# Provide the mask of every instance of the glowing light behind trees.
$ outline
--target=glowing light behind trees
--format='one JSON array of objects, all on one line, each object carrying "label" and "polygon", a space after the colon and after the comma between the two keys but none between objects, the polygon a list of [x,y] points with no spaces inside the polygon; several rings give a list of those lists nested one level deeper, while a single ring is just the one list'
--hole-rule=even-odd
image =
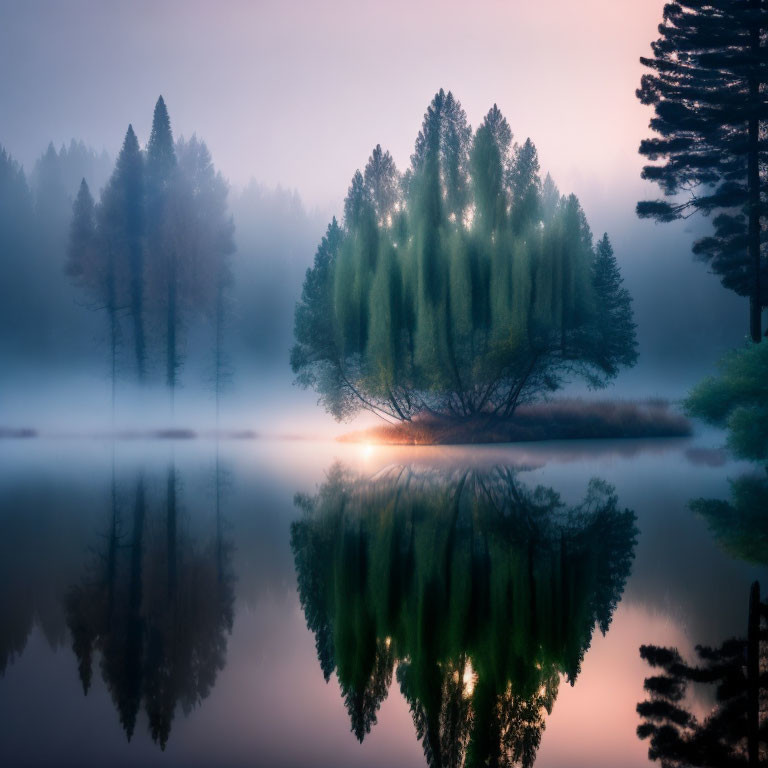
[{"label": "glowing light behind trees", "polygon": [[622,367],[635,364],[636,345],[630,298],[623,286],[607,235],[595,250],[592,233],[576,196],[561,196],[550,177],[541,182],[536,148],[530,140],[515,146],[508,123],[495,104],[474,134],[459,101],[441,89],[428,107],[407,172],[399,174],[390,155],[376,146],[363,173],[355,172],[345,201],[343,227],[334,218],[320,246],[297,308],[292,366],[301,385],[315,388],[327,409],[340,420],[362,408],[389,419],[408,420],[426,410],[466,417],[484,413],[508,418],[520,404],[557,389],[572,377],[585,378],[592,387],[603,387]]}]

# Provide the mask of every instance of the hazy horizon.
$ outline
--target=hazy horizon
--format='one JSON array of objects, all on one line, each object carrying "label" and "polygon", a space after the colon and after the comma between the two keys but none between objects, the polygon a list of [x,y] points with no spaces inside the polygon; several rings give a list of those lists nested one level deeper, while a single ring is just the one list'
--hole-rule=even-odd
[{"label": "hazy horizon", "polygon": [[530,136],[537,145],[543,169],[550,172],[561,187],[579,194],[587,210],[620,194],[631,202],[643,188],[637,146],[651,115],[633,96],[642,74],[638,56],[647,54],[664,2],[592,0],[581,4],[550,0],[545,11],[522,2],[490,2],[468,7],[461,3],[408,3],[340,2],[331,6],[300,0],[255,3],[233,0],[213,5],[202,2],[67,2],[2,0],[8,21],[0,30],[0,67],[14,75],[0,82],[0,141],[28,170],[50,140],[57,146],[75,138],[115,156],[129,122],[143,145],[148,139],[153,104],[160,93],[168,103],[176,136],[196,133],[206,140],[222,173],[238,188],[253,178],[267,185],[296,189],[311,209],[339,206],[355,168],[362,167],[377,142],[391,151],[399,168],[406,168],[424,110],[438,88],[454,91],[475,127],[495,102],[506,116],[518,141]]},{"label": "hazy horizon", "polygon": [[[153,106],[160,93],[168,105],[174,137],[197,135],[208,143],[215,165],[231,183],[230,201],[238,231],[247,225],[262,244],[258,261],[282,270],[281,326],[289,327],[302,276],[330,216],[339,216],[353,172],[363,166],[376,143],[391,151],[399,169],[405,171],[427,105],[440,87],[454,91],[475,128],[494,102],[503,111],[518,142],[530,136],[537,147],[543,173],[550,172],[562,192],[578,194],[595,236],[609,232],[634,304],[640,344],[639,367],[622,373],[604,397],[682,396],[726,350],[743,339],[747,303],[724,289],[689,253],[694,234],[710,226],[702,218],[666,226],[636,219],[636,200],[658,196],[658,189],[639,178],[642,161],[637,149],[652,113],[634,97],[642,71],[638,56],[648,53],[665,3],[645,0],[572,2],[553,0],[544,6],[520,2],[388,4],[343,1],[329,5],[299,0],[288,2],[97,2],[81,0],[70,2],[0,0],[8,23],[0,25],[0,67],[14,74],[0,81],[0,144],[30,172],[50,141],[57,147],[73,138],[115,157],[130,122],[142,146],[148,141]],[[276,188],[297,196],[294,222],[241,206],[242,191],[253,179],[268,199]],[[291,379],[288,363],[289,340],[281,330],[281,348],[242,360],[249,377],[233,398],[246,407],[258,365],[279,372],[287,386]],[[18,417],[23,410],[40,413],[51,404],[32,389],[15,386],[4,400]],[[314,395],[286,389],[309,409],[304,416],[330,425],[330,418],[313,405]],[[75,411],[94,415],[78,395],[81,372],[58,396],[69,394]],[[260,278],[262,300],[275,299],[267,276]],[[687,302],[678,301],[680,284],[686,284]]]}]

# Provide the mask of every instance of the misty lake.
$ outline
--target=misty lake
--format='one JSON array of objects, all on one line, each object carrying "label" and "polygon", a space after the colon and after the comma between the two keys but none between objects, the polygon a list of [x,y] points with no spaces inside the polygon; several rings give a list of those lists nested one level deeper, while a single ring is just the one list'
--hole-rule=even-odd
[{"label": "misty lake", "polygon": [[287,440],[159,440],[37,439],[0,441],[0,764],[7,766],[211,766],[414,766],[465,763],[468,754],[487,759],[502,750],[545,766],[648,766],[647,744],[636,736],[644,679],[653,673],[637,652],[641,644],[675,646],[689,659],[696,644],[716,644],[745,632],[750,583],[768,576],[736,535],[725,541],[690,504],[693,499],[729,499],[730,481],[752,470],[719,450],[724,436],[713,432],[681,440],[582,442],[479,447],[403,448]]}]

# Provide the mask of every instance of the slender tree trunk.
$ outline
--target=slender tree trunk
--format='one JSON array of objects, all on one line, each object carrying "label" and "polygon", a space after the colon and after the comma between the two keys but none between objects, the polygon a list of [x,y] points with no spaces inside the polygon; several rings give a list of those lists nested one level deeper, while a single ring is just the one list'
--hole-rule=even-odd
[{"label": "slender tree trunk", "polygon": [[115,466],[114,441],[113,443],[112,460],[111,495],[111,518],[109,540],[106,563],[106,575],[108,598],[108,626],[112,628],[115,608],[115,597],[117,573],[117,561],[119,528]]},{"label": "slender tree trunk", "polygon": [[172,256],[171,271],[168,281],[167,290],[167,345],[166,352],[167,374],[167,383],[170,389],[171,405],[171,411],[173,417],[177,370],[178,366],[177,355],[177,341],[176,337],[177,325],[177,300],[176,267],[175,256]]},{"label": "slender tree trunk", "polygon": [[144,482],[143,476],[139,476],[136,491],[131,548],[131,576],[130,603],[132,612],[138,613],[141,605],[142,585],[142,580],[141,576],[145,511],[146,508]]},{"label": "slender tree trunk", "polygon": [[[753,60],[751,73],[749,77],[749,95],[750,115],[748,123],[748,245],[749,259],[753,273],[753,285],[750,297],[750,334],[753,341],[757,343],[761,342],[761,266],[760,243],[760,184],[759,161],[759,121],[758,110],[761,105],[760,101],[759,82],[756,66]],[[753,59],[757,59],[760,54],[760,27],[758,21],[751,21],[750,37],[750,46]],[[756,13],[760,10],[761,0],[750,0],[750,8]]]},{"label": "slender tree trunk", "polygon": [[223,385],[224,369],[224,340],[225,310],[224,289],[223,280],[220,278],[217,291],[215,322],[215,368],[214,375],[216,428],[217,432],[217,456],[218,454],[218,435],[220,415],[220,402]]},{"label": "slender tree trunk", "polygon": [[115,418],[116,384],[116,359],[117,337],[117,323],[114,267],[112,253],[110,249],[109,256],[109,266],[107,280],[107,290],[108,294],[107,305],[109,315],[110,333],[111,377],[111,415],[113,438],[114,440]]},{"label": "slender tree trunk", "polygon": [[219,586],[224,582],[224,543],[221,510],[222,482],[219,447],[218,425],[217,425],[216,448],[215,484],[216,522],[216,551],[217,575]]},{"label": "slender tree trunk", "polygon": [[167,549],[167,594],[169,602],[175,599],[177,574],[177,510],[175,466],[173,463],[168,471],[167,486],[166,530],[167,538],[166,543]]},{"label": "slender tree trunk", "polygon": [[114,308],[110,308],[110,337],[111,359],[111,425],[114,439],[116,402],[116,317]]},{"label": "slender tree trunk", "polygon": [[760,592],[759,583],[755,580],[750,589],[747,647],[747,714],[748,762],[749,768],[758,768],[759,762],[759,702],[760,684],[759,677],[760,673],[759,662],[760,638]]},{"label": "slender tree trunk", "polygon": [[142,616],[143,584],[143,546],[146,503],[143,477],[140,475],[137,483],[130,551],[130,569],[127,612],[124,629],[125,655],[123,665],[124,673],[128,681],[126,698],[130,703],[130,711],[125,722],[129,738],[135,724],[142,693],[142,680],[144,668],[144,632]]},{"label": "slender tree trunk", "polygon": [[134,331],[134,341],[138,375],[139,379],[143,381],[145,374],[146,351],[143,321],[143,257],[140,243],[134,242],[131,246],[131,309]]}]

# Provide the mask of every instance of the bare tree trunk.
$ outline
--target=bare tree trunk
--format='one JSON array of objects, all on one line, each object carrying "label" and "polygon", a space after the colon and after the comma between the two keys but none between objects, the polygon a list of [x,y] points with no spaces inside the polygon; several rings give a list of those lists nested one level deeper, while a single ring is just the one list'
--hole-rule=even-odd
[{"label": "bare tree trunk", "polygon": [[224,580],[224,556],[223,529],[221,511],[222,481],[220,462],[219,441],[218,431],[217,430],[216,443],[215,487],[216,523],[216,550],[217,578],[220,586]]},{"label": "bare tree trunk", "polygon": [[142,595],[142,579],[141,575],[142,569],[143,543],[145,512],[146,506],[145,499],[144,478],[140,476],[137,483],[131,546],[131,564],[130,591],[129,600],[132,613],[138,615],[141,607]]},{"label": "bare tree trunk", "polygon": [[107,306],[109,315],[110,335],[111,375],[111,415],[113,438],[114,440],[115,418],[116,386],[116,361],[117,339],[117,323],[114,268],[111,252],[107,282],[108,297]]},{"label": "bare tree trunk", "polygon": [[117,558],[119,542],[119,517],[115,471],[114,443],[113,442],[112,463],[111,494],[111,519],[106,561],[106,571],[108,615],[108,626],[112,628],[115,608],[115,598],[117,574]]},{"label": "bare tree trunk", "polygon": [[[761,270],[760,237],[760,184],[759,161],[759,121],[758,110],[761,105],[758,77],[754,61],[749,79],[749,93],[750,115],[748,123],[748,241],[749,259],[753,273],[753,284],[750,299],[750,334],[753,341],[757,343],[761,342]],[[753,58],[757,59],[760,54],[760,27],[756,20],[751,22],[750,37],[750,47]],[[760,10],[761,0],[750,0],[750,8],[756,13]]]},{"label": "bare tree trunk", "polygon": [[175,391],[178,365],[177,356],[177,296],[176,273],[176,263],[175,254],[171,258],[171,265],[167,288],[167,314],[166,321],[167,325],[166,344],[166,361],[167,369],[166,373],[167,383],[170,389],[171,407],[171,413],[173,418],[175,401]]},{"label": "bare tree trunk", "polygon": [[177,571],[177,510],[175,465],[173,463],[168,471],[167,486],[166,528],[167,566],[167,594],[169,602],[173,601],[176,593]]},{"label": "bare tree trunk", "polygon": [[143,381],[145,374],[146,351],[143,321],[143,256],[140,242],[132,242],[130,248],[131,272],[131,313],[133,321],[134,337],[134,342],[138,375],[139,379]]},{"label": "bare tree trunk", "polygon": [[748,762],[749,768],[758,768],[759,762],[759,701],[760,685],[759,676],[760,624],[760,591],[759,584],[756,580],[751,586],[749,604],[749,611],[747,641],[747,726],[748,748]]},{"label": "bare tree trunk", "polygon": [[223,279],[219,279],[217,291],[215,321],[215,348],[214,352],[215,362],[214,380],[215,398],[215,407],[217,438],[217,467],[218,465],[218,432],[220,424],[220,404],[225,372],[224,347],[225,304]]}]

